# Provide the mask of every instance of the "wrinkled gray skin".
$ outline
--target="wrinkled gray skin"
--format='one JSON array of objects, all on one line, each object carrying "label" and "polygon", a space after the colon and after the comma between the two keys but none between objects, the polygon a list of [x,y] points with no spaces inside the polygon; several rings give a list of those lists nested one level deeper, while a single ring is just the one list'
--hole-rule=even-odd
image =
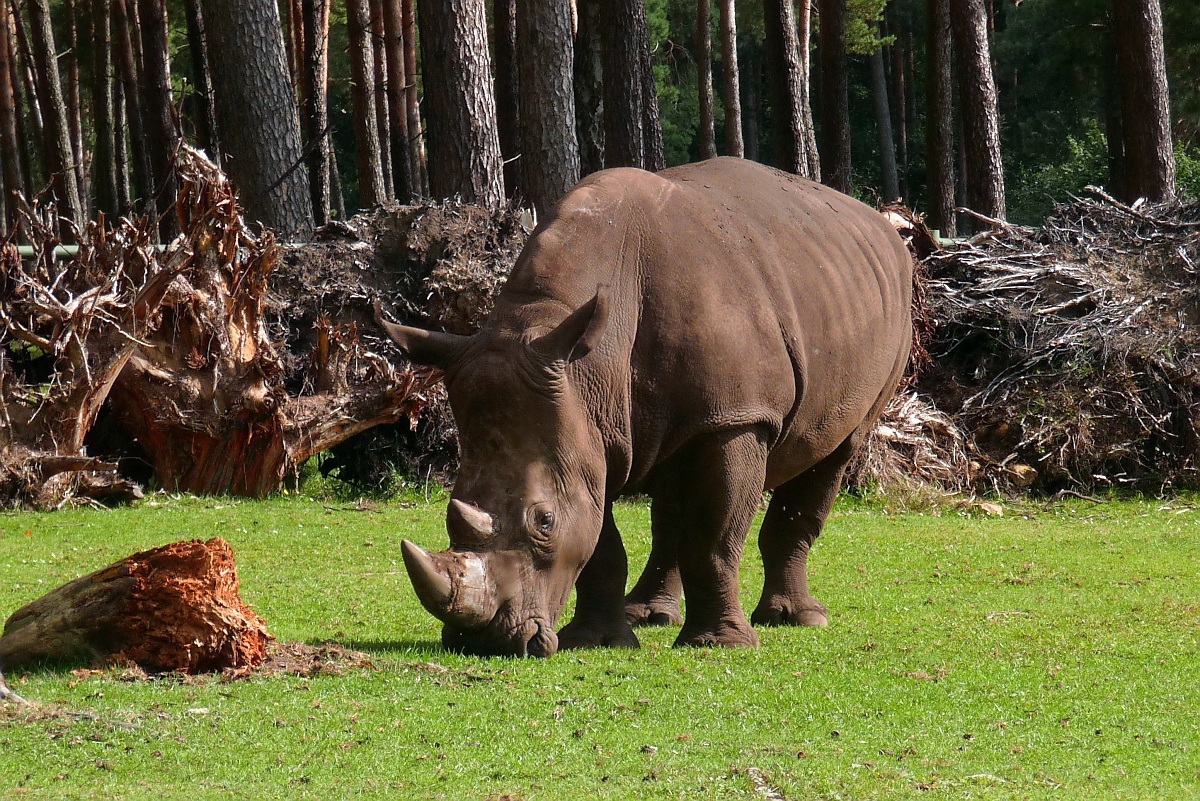
[{"label": "wrinkled gray skin", "polygon": [[[759,539],[767,580],[752,622],[767,625],[826,625],[826,609],[807,590],[806,557],[826,518],[848,459],[897,386],[909,353],[911,266],[904,244],[877,211],[831,189],[748,161],[723,158],[653,174],[629,168],[594,173],[569,192],[532,235],[482,332],[468,338],[385,324],[391,336],[415,361],[443,368],[460,437],[462,464],[447,515],[450,550],[432,555],[405,541],[405,562],[423,606],[444,622],[443,644],[465,652],[549,656],[561,647],[638,646],[633,624],[680,622],[680,593],[687,595],[687,615],[676,645],[755,646],[759,640],[738,603],[738,572],[745,536],[765,488],[774,491]],[[646,572],[626,599],[627,557],[611,514],[612,500],[631,491],[652,496],[653,550]],[[554,631],[573,587],[578,591],[577,615],[558,634]]]}]

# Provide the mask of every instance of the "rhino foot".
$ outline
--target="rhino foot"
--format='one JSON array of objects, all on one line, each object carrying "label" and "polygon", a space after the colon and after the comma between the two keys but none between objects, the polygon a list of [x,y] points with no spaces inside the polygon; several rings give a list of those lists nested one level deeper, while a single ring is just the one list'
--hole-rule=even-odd
[{"label": "rhino foot", "polygon": [[678,600],[652,601],[646,603],[627,601],[625,608],[626,620],[630,626],[657,626],[682,625],[683,619]]},{"label": "rhino foot", "polygon": [[624,621],[606,625],[591,621],[574,620],[558,632],[558,644],[561,649],[584,649],[601,647],[624,648],[636,649],[640,647],[640,642],[628,623]]},{"label": "rhino foot", "polygon": [[674,643],[675,647],[743,647],[756,648],[760,645],[758,635],[742,618],[741,623],[723,622],[714,628],[702,629],[698,627],[693,628],[685,625]]},{"label": "rhino foot", "polygon": [[751,616],[752,624],[758,626],[805,626],[824,627],[828,625],[828,612],[826,607],[813,597],[809,596],[796,603],[785,597],[778,597],[762,600]]}]

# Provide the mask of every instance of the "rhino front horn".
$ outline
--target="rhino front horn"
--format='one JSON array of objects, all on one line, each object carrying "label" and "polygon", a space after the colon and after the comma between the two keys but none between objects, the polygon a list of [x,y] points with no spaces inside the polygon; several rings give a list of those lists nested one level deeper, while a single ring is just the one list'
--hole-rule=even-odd
[{"label": "rhino front horn", "polygon": [[431,555],[418,546],[404,539],[401,545],[404,562],[415,591],[423,606],[432,614],[440,618],[444,616],[451,603],[453,586],[448,572],[439,569]]}]

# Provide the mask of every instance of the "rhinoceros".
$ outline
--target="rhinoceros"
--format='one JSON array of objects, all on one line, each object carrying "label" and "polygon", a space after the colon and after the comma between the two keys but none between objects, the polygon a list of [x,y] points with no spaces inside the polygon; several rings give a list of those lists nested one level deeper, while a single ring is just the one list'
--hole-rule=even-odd
[{"label": "rhinoceros", "polygon": [[[807,558],[834,501],[846,464],[898,386],[910,349],[911,258],[897,233],[877,211],[828,187],[741,159],[721,158],[655,173],[623,168],[594,173],[569,191],[532,233],[482,330],[469,338],[379,321],[412,361],[442,368],[460,440],[461,464],[446,513],[450,549],[433,555],[405,540],[403,558],[420,603],[443,623],[442,644],[466,653],[550,656],[560,648],[639,645],[632,624],[682,622],[676,645],[757,646],[754,625],[827,625],[827,609],[808,592]],[[651,497],[652,551],[645,573],[626,598],[627,555],[612,514],[613,501],[627,492]],[[739,603],[739,568],[743,544],[765,489],[773,492],[759,536],[766,585],[749,623]],[[578,593],[574,619],[556,634],[555,628],[574,588]],[[686,597],[686,621],[680,617],[680,592]]]}]

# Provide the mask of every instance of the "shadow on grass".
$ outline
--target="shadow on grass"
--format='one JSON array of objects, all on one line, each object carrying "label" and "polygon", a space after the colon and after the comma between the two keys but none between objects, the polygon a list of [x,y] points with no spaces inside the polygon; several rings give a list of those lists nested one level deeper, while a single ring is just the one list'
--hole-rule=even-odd
[{"label": "shadow on grass", "polygon": [[314,639],[307,641],[307,644],[317,647],[333,642],[347,649],[358,651],[374,655],[392,655],[399,656],[415,654],[427,655],[448,653],[439,641],[410,639],[398,640],[341,640],[335,641]]}]

